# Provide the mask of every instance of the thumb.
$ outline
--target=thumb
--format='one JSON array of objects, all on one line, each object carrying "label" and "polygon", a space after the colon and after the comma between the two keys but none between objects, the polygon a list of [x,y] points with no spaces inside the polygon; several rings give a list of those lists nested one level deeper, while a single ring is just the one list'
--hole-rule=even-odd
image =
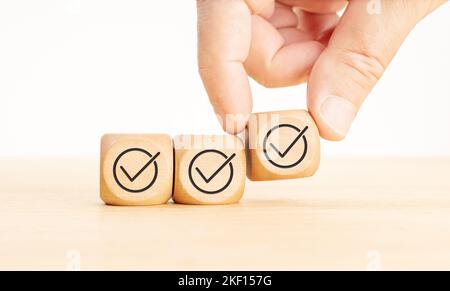
[{"label": "thumb", "polygon": [[333,34],[328,45],[314,66],[308,82],[308,107],[318,126],[322,137],[331,140],[342,140],[347,134],[360,107],[367,96],[380,78],[405,39],[416,23],[446,0],[413,0],[403,1],[381,0],[352,0],[349,4]]}]

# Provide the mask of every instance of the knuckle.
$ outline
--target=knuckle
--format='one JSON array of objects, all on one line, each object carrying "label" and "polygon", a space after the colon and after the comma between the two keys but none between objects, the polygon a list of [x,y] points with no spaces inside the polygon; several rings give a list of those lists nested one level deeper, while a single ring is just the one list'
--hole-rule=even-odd
[{"label": "knuckle", "polygon": [[272,75],[271,77],[270,70],[266,69],[262,71],[261,71],[256,74],[249,75],[257,82],[257,83],[266,88],[276,88],[281,87],[275,81],[275,80]]},{"label": "knuckle", "polygon": [[259,84],[264,87],[267,88],[271,88],[271,84],[270,79],[268,65],[263,63],[259,63],[257,66],[256,64],[249,62],[245,62],[244,65],[246,71],[249,76]]},{"label": "knuckle", "polygon": [[274,84],[272,83],[270,79],[267,75],[266,73],[260,73],[258,74],[250,75],[257,83],[266,88],[274,88]]},{"label": "knuckle", "polygon": [[386,65],[378,58],[374,54],[357,51],[353,50],[345,49],[340,49],[337,53],[337,61],[343,65],[346,71],[351,78],[355,83],[361,87],[366,90],[371,89],[380,79],[385,71]]}]

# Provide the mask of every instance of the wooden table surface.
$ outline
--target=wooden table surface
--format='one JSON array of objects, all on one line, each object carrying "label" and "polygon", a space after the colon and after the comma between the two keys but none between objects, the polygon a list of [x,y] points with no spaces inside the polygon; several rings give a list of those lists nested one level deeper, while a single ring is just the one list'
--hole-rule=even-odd
[{"label": "wooden table surface", "polygon": [[99,198],[97,160],[74,159],[0,160],[0,269],[83,269],[143,269],[150,270],[195,269],[272,270],[333,269],[382,270],[399,269],[450,269],[450,158],[410,159],[360,159],[323,160],[320,171],[314,178],[288,181],[248,183],[245,196],[240,204],[229,206],[185,206],[172,204],[150,207],[110,207],[103,205]]}]

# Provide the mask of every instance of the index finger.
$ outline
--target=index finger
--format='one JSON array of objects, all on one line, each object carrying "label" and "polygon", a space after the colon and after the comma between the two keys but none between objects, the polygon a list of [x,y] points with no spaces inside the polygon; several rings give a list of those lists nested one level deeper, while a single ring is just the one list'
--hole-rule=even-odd
[{"label": "index finger", "polygon": [[245,127],[248,117],[252,109],[252,98],[247,74],[242,63],[247,59],[250,48],[251,36],[251,11],[244,0],[198,0],[197,4],[198,16],[198,59],[199,71],[212,105],[221,122],[224,129],[228,132],[233,134],[242,131]]}]

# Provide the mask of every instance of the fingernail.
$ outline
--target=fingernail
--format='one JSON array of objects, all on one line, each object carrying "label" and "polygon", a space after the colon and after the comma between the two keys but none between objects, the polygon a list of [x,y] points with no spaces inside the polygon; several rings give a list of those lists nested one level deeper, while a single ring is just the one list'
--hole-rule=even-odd
[{"label": "fingernail", "polygon": [[357,109],[354,104],[347,100],[341,97],[337,96],[328,96],[325,100],[320,109],[320,112],[322,119],[329,127],[332,130],[338,135],[342,137],[346,136],[355,118],[357,113]]}]

